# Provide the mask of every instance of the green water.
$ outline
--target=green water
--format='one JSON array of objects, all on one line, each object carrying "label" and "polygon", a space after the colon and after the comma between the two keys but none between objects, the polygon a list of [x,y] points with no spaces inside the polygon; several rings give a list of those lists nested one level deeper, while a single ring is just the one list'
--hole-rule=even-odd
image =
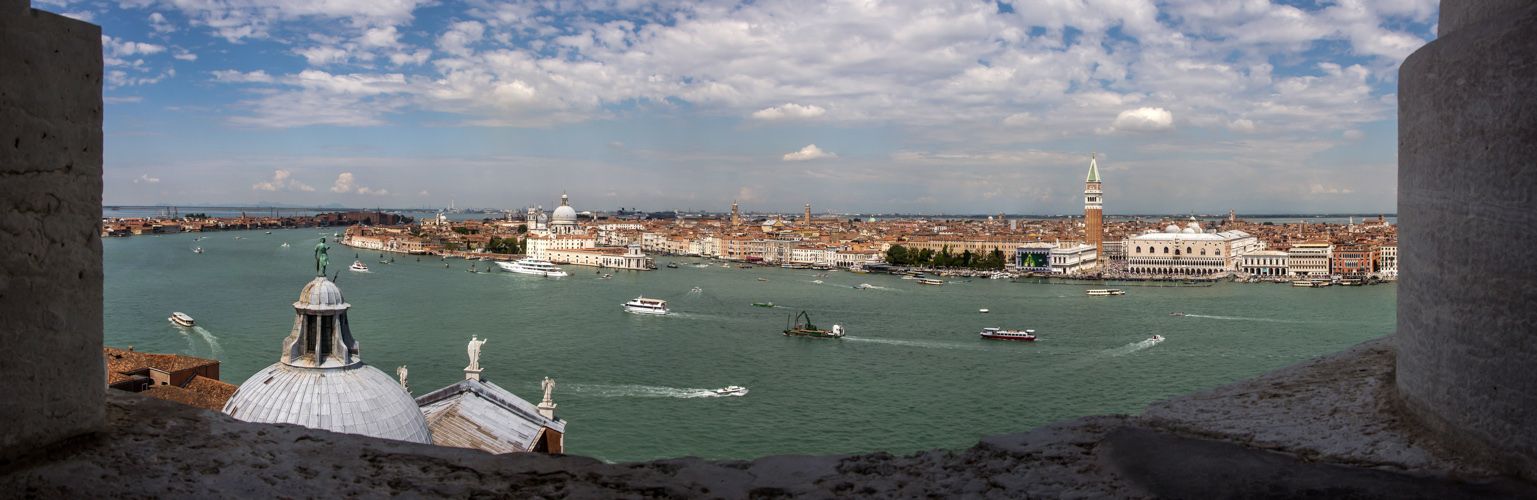
[{"label": "green water", "polygon": [[[1089,414],[1138,413],[1149,402],[1249,377],[1392,332],[1397,285],[1311,289],[1272,284],[1223,283],[1197,288],[1118,286],[1130,293],[1116,297],[1086,297],[1083,290],[1102,286],[978,280],[935,287],[888,275],[833,272],[821,279],[806,270],[679,267],[646,272],[617,272],[614,280],[599,279],[592,268],[567,266],[573,277],[550,279],[499,272],[470,275],[468,261],[395,256],[396,264],[379,264],[379,256],[333,244],[330,253],[364,360],[388,373],[405,364],[416,396],[461,380],[470,335],[487,338],[481,362],[486,378],[536,403],[542,376],[556,379],[557,415],[568,421],[567,451],[616,462],[685,456],[727,459],[791,453],[824,454],[970,447],[983,435],[1024,431],[1046,423]],[[224,380],[236,384],[276,360],[294,314],[291,304],[314,274],[312,250],[320,235],[315,229],[213,233],[131,237],[105,240],[107,345],[220,359]],[[842,341],[781,336],[787,313],[803,309],[823,328],[840,323],[849,333]],[[674,313],[663,318],[622,313],[620,303],[641,295],[667,300]],[[976,332],[988,326],[1036,329],[1041,341],[982,341]],[[751,389],[745,397],[699,397],[711,389],[735,384]],[[187,312],[201,326],[180,330],[165,320],[172,311]],[[373,271],[366,274],[345,271],[355,252]],[[1168,339],[1154,346],[1141,342],[1156,333]],[[657,263],[703,261],[662,256]],[[772,309],[750,306],[765,300],[781,306]]]}]

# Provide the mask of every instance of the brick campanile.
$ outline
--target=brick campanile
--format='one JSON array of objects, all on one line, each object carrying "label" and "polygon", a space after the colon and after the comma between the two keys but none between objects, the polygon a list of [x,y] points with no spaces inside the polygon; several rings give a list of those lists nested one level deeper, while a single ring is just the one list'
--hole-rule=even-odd
[{"label": "brick campanile", "polygon": [[1097,258],[1103,258],[1102,195],[1100,178],[1097,171],[1096,154],[1091,154],[1091,161],[1088,175],[1086,179],[1085,200],[1085,219],[1084,238],[1085,244],[1095,246]]}]

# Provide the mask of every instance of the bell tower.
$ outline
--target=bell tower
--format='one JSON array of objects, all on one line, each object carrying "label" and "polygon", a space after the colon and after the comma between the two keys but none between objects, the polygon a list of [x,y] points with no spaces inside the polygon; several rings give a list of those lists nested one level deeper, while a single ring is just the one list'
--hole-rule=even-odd
[{"label": "bell tower", "polygon": [[733,203],[731,217],[731,226],[735,227],[740,225],[740,219],[738,205],[735,201]]},{"label": "bell tower", "polygon": [[1086,181],[1085,198],[1085,217],[1084,238],[1085,244],[1095,246],[1097,259],[1103,259],[1103,243],[1102,210],[1103,203],[1100,177],[1097,171],[1096,152],[1092,156]]}]

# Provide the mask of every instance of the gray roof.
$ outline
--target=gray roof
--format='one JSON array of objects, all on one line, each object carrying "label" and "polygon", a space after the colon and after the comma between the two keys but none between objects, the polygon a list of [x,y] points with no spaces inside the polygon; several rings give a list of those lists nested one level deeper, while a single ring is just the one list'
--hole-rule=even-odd
[{"label": "gray roof", "polygon": [[533,448],[544,428],[564,433],[565,421],[543,417],[536,406],[489,382],[467,379],[418,398],[416,402],[425,416],[435,443],[439,445],[478,449],[494,453],[528,451]]},{"label": "gray roof", "polygon": [[225,405],[223,411],[237,419],[251,422],[296,424],[312,428],[427,444],[434,443],[423,415],[411,397],[397,381],[376,368],[363,363],[337,368],[305,368],[276,363],[253,375],[243,383]]},{"label": "gray roof", "polygon": [[296,309],[319,312],[324,311],[345,310],[351,307],[344,300],[339,288],[333,283],[323,277],[316,277],[303,288],[300,299],[293,304]]}]

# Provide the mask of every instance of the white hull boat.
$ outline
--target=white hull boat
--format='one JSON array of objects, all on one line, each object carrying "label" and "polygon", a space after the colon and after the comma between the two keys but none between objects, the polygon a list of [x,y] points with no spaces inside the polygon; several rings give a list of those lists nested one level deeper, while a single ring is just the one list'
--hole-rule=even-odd
[{"label": "white hull boat", "polygon": [[638,298],[622,304],[626,312],[637,314],[666,315],[669,311],[666,306],[666,301],[659,299],[649,299],[642,297]]},{"label": "white hull boat", "polygon": [[496,262],[496,265],[509,272],[547,277],[563,277],[568,276],[568,273],[562,270],[550,262],[530,258],[526,258],[515,262]]},{"label": "white hull boat", "polygon": [[189,316],[180,312],[173,312],[169,320],[176,325],[184,327],[191,327],[195,326],[195,321]]},{"label": "white hull boat", "polygon": [[356,261],[349,266],[349,270],[356,272],[370,272],[367,266],[358,261]]}]

